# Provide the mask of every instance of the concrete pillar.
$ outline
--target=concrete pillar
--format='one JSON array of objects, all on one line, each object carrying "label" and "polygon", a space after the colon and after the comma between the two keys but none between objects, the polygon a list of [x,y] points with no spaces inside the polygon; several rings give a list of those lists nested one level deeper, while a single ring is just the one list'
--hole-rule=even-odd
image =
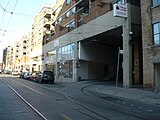
[{"label": "concrete pillar", "polygon": [[131,15],[130,10],[131,8],[130,3],[127,3],[127,5],[128,17],[125,19],[123,29],[123,51],[124,49],[123,54],[123,85],[125,88],[129,88],[131,86],[132,80],[132,45],[130,41],[131,41],[130,31],[131,32],[132,32],[131,29]]},{"label": "concrete pillar", "polygon": [[79,81],[78,80],[78,69],[76,68],[76,64],[78,60],[78,50],[79,52],[78,48],[79,44],[78,42],[75,42],[74,53],[73,67],[73,82]]}]

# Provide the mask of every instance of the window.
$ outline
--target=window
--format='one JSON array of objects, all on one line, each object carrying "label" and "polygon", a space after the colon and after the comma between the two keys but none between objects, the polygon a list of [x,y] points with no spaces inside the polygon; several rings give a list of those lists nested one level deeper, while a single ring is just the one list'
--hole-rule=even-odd
[{"label": "window", "polygon": [[70,0],[66,0],[66,4],[68,5],[71,1]]},{"label": "window", "polygon": [[68,18],[70,16],[70,12],[69,10],[66,14],[66,18]]},{"label": "window", "polygon": [[72,21],[71,26],[73,28],[75,28],[75,21]]},{"label": "window", "polygon": [[76,7],[73,7],[72,10],[72,14],[75,14],[76,11]]},{"label": "window", "polygon": [[26,55],[26,52],[23,52],[23,55]]},{"label": "window", "polygon": [[68,28],[70,27],[68,23],[65,27]]},{"label": "window", "polygon": [[155,45],[160,44],[160,21],[159,23],[155,23],[153,26],[153,35],[154,37],[153,36],[154,42]]},{"label": "window", "polygon": [[152,6],[155,6],[160,5],[160,0],[152,0]]},{"label": "window", "polygon": [[61,63],[59,67],[61,68],[61,71],[60,70],[59,73],[61,72],[61,74],[63,74],[64,78],[72,78],[73,74],[73,66],[72,61],[74,58],[74,48],[75,46],[73,42],[72,44],[70,44],[61,48],[59,48],[58,53],[58,58],[60,62]]},{"label": "window", "polygon": [[[71,44],[63,47],[58,50],[58,56],[59,60],[62,59],[64,59],[65,58],[65,60],[70,60],[74,59],[74,43]],[[64,58],[63,58],[63,57],[64,57]]]},{"label": "window", "polygon": [[125,0],[118,0],[118,4],[125,4]]}]

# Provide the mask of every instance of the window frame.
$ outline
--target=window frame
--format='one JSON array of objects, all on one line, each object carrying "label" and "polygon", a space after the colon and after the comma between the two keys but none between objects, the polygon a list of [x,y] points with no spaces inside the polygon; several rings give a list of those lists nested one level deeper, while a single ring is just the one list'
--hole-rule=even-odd
[{"label": "window frame", "polygon": [[[160,45],[160,22],[155,22],[157,23],[153,23],[152,27],[153,31],[153,41],[154,45]],[[157,41],[155,41],[155,38],[158,34],[159,38],[157,43]],[[155,31],[156,27],[155,29],[156,25],[158,25],[158,30],[157,28],[158,31],[157,32]]]},{"label": "window frame", "polygon": [[67,11],[65,15],[66,18],[69,18],[70,16],[70,11]]},{"label": "window frame", "polygon": [[155,6],[159,6],[160,4],[160,0],[152,0],[152,6],[154,7]]},{"label": "window frame", "polygon": [[66,0],[66,5],[70,4],[71,0]]}]

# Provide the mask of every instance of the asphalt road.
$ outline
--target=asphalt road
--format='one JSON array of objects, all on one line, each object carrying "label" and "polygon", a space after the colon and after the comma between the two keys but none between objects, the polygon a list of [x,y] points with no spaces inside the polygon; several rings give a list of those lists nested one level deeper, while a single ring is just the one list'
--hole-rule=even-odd
[{"label": "asphalt road", "polygon": [[133,111],[129,108],[124,108],[118,104],[113,102],[114,100],[109,101],[99,97],[97,97],[88,93],[85,88],[90,84],[90,82],[76,83],[65,83],[59,84],[61,83],[49,84],[40,84],[36,82],[25,80],[15,77],[3,75],[0,75],[0,113],[0,120],[29,120],[27,119],[34,120],[39,120],[43,119],[48,120],[117,120],[121,119],[126,120],[136,120],[151,119],[146,116],[141,115]]}]

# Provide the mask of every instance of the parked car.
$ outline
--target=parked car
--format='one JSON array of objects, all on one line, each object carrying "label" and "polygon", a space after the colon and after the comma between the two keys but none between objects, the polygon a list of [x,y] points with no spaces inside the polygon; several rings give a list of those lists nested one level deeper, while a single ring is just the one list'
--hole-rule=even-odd
[{"label": "parked car", "polygon": [[51,71],[43,71],[40,75],[39,83],[40,82],[41,83],[45,82],[49,82],[54,83],[54,73]]},{"label": "parked car", "polygon": [[10,74],[10,71],[9,70],[5,70],[4,73],[6,74]]},{"label": "parked car", "polygon": [[24,79],[29,79],[31,75],[31,73],[30,72],[26,72],[24,75]]},{"label": "parked car", "polygon": [[39,81],[41,73],[42,72],[33,72],[30,77],[30,80],[37,81]]},{"label": "parked car", "polygon": [[19,77],[23,79],[24,79],[24,76],[26,72],[21,72]]},{"label": "parked car", "polygon": [[12,71],[12,75],[17,76],[19,75],[18,71]]}]

